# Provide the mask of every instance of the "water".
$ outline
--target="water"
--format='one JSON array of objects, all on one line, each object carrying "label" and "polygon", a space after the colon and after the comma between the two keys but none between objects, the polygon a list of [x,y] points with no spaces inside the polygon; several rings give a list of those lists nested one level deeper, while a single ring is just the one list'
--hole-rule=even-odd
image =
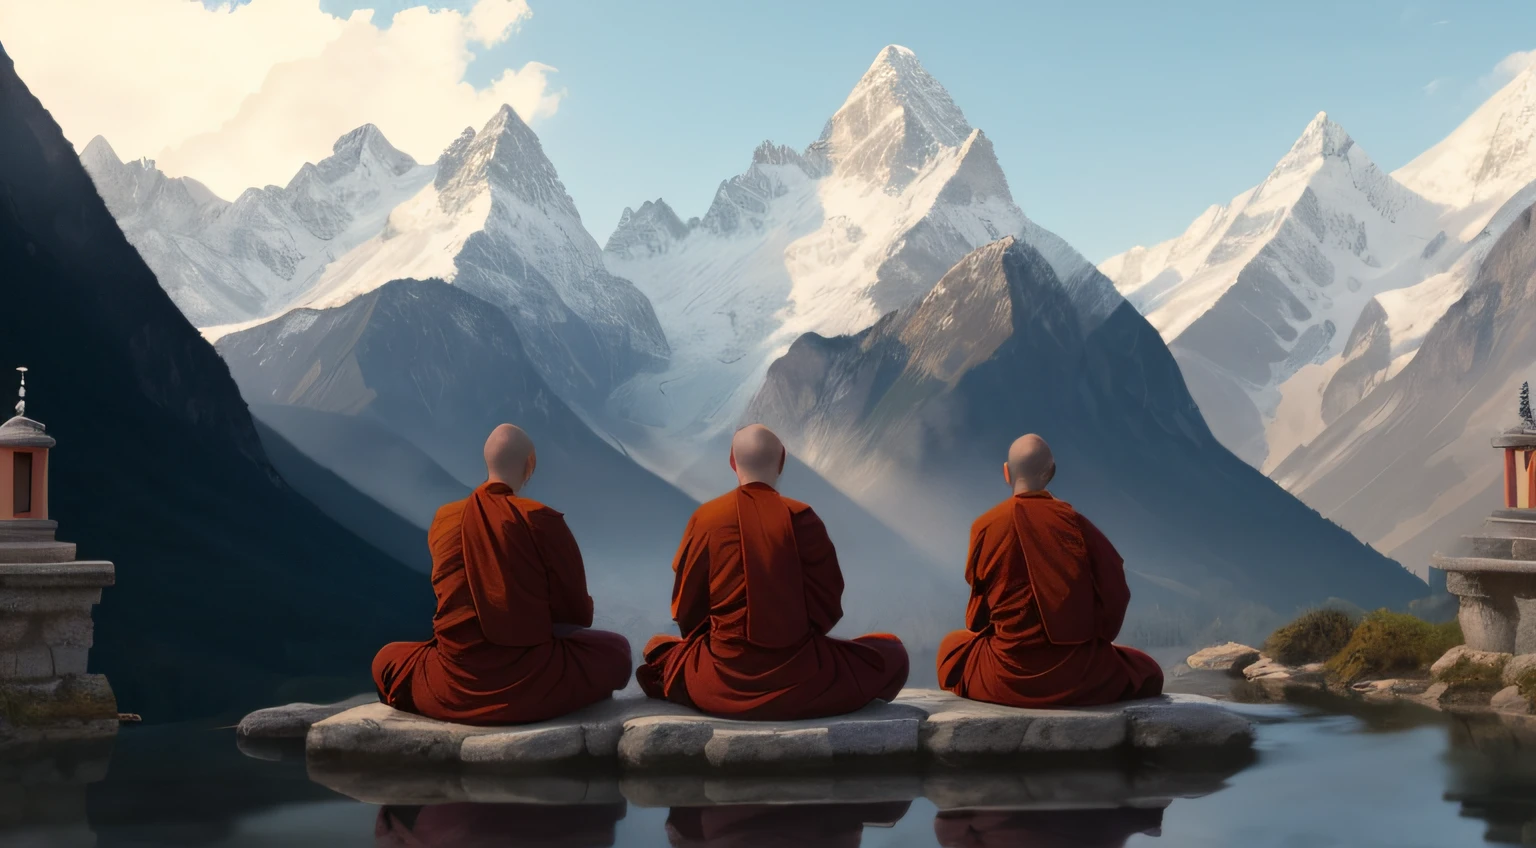
[{"label": "water", "polygon": [[[926,798],[883,803],[743,805],[676,809],[615,803],[560,807],[496,804],[382,807],[353,801],[310,780],[301,761],[268,762],[239,754],[230,728],[192,727],[126,728],[108,762],[46,758],[9,762],[0,777],[0,846],[226,846],[591,846],[856,846],[1109,846],[1435,846],[1536,844],[1536,744],[1496,721],[1446,716],[1412,706],[1365,707],[1313,699],[1312,703],[1236,706],[1260,722],[1256,762],[1234,774],[1184,775],[1210,794],[1139,808],[1101,807],[1045,808],[942,815]],[[1054,773],[996,779],[1035,778],[1048,796],[1058,781]],[[1073,785],[1097,786],[1092,775],[1073,774]],[[974,774],[960,778],[984,786],[995,778]]]}]

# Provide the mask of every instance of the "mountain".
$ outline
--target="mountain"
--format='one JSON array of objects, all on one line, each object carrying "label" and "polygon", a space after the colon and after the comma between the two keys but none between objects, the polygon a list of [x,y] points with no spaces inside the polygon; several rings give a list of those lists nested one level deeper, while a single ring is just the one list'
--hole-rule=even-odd
[{"label": "mountain", "polygon": [[198,328],[246,322],[276,314],[307,292],[330,262],[383,229],[388,212],[434,179],[435,167],[421,165],[393,147],[371,123],[340,137],[328,158],[303,165],[285,187],[270,186],[245,190],[233,203],[225,202],[191,178],[168,178],[148,159],[122,163],[105,139],[97,136],[82,150],[81,159],[113,216],[187,318]]},{"label": "mountain", "polygon": [[1485,227],[1494,213],[1518,192],[1536,179],[1536,68],[1531,66],[1515,76],[1446,138],[1392,174],[1399,182],[1421,195],[1454,211],[1445,221],[1446,230],[1459,241],[1471,240]]},{"label": "mountain", "polygon": [[1224,445],[1255,467],[1270,468],[1321,429],[1325,415],[1318,392],[1303,390],[1332,376],[1316,368],[1350,349],[1351,331],[1375,294],[1421,281],[1444,241],[1438,219],[1442,210],[1380,170],[1338,124],[1319,112],[1263,182],[1224,205],[1210,207],[1177,238],[1148,248],[1138,247],[1103,262],[1100,268],[1164,336],[1210,429]]},{"label": "mountain", "polygon": [[1126,634],[1139,644],[1181,644],[1212,637],[1256,638],[1294,610],[1338,597],[1366,607],[1403,604],[1426,592],[1424,584],[1321,517],[1223,448],[1205,427],[1174,360],[1153,327],[1124,300],[1102,321],[1086,323],[1079,293],[1061,281],[1048,258],[1022,240],[1010,236],[969,253],[919,301],[853,336],[804,335],[774,364],[746,416],[775,428],[801,458],[912,541],[957,564],[970,520],[1007,495],[998,470],[1011,440],[1028,431],[1050,440],[1061,468],[1055,491],[1097,522],[1127,555],[1137,603]]},{"label": "mountain", "polygon": [[1489,438],[1517,422],[1517,394],[1536,362],[1536,235],[1529,206],[1509,225],[1478,266],[1472,284],[1433,325],[1411,361],[1275,470],[1274,477],[1325,514],[1392,554],[1417,573],[1426,574],[1430,553],[1449,550],[1457,538],[1503,502],[1499,489],[1503,459],[1489,446]]},{"label": "mountain", "polygon": [[81,558],[115,561],[118,578],[96,609],[92,670],[109,675],[121,708],[160,722],[273,703],[281,686],[289,696],[303,696],[302,680],[333,679],[345,690],[366,686],[371,655],[385,641],[426,635],[433,600],[426,580],[341,528],[292,490],[274,471],[227,367],[180,312],[118,226],[56,123],[17,76],[10,58],[0,52],[0,194],[0,267],[6,268],[5,307],[0,313],[0,364],[30,366],[29,411],[59,440],[50,460],[50,504],[62,538],[78,543]]},{"label": "mountain", "polygon": [[[647,573],[666,576],[683,528],[697,502],[645,470],[595,434],[545,382],[510,318],[463,288],[437,280],[397,280],[374,289],[336,308],[294,310],[271,322],[221,337],[216,346],[258,417],[294,440],[311,458],[369,496],[425,527],[441,503],[462,497],[485,477],[482,446],[493,426],[512,421],[528,431],[537,445],[540,464],[527,493],[564,512],[583,549],[593,581],[637,582]],[[659,582],[647,608],[657,627],[666,622],[668,579]]]},{"label": "mountain", "polygon": [[612,389],[634,374],[662,368],[670,351],[650,302],[633,284],[610,273],[536,135],[511,108],[504,105],[478,133],[468,128],[439,158],[434,180],[391,212],[386,226],[379,233],[333,263],[297,305],[320,310],[343,305],[398,278],[442,279],[506,312],[540,373],[557,395],[583,406],[599,407]]},{"label": "mountain", "polygon": [[857,333],[886,313],[922,297],[945,272],[974,248],[1010,234],[1021,237],[1047,256],[1060,279],[1098,298],[1101,308],[1084,311],[1084,322],[1100,321],[1118,299],[1109,283],[1063,241],[1035,225],[1015,205],[988,138],[970,126],[947,92],[905,47],[884,48],[816,140],[803,150],[763,142],[745,173],[722,182],[706,215],[685,224],[662,200],[625,213],[604,252],[610,270],[633,281],[650,298],[672,345],[672,360],[664,371],[639,375],[616,392],[606,407],[614,436],[663,475],[678,480],[697,447],[734,428],[773,359],[802,333]]}]

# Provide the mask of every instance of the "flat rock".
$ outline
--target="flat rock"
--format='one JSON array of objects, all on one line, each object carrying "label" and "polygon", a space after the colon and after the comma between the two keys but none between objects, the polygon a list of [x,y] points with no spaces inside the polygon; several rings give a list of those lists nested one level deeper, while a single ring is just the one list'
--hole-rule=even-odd
[{"label": "flat rock", "polygon": [[245,716],[237,726],[237,735],[249,739],[304,739],[313,724],[358,706],[370,703],[377,703],[377,695],[370,693],[355,696],[349,699],[331,704],[296,703],[258,710]]},{"label": "flat rock", "polygon": [[897,761],[970,762],[981,760],[1007,762],[1034,755],[1227,752],[1250,749],[1253,736],[1249,721],[1205,697],[1176,695],[1095,708],[1048,710],[1010,708],[963,699],[937,690],[907,689],[893,703],[877,702],[855,713],[826,719],[785,722],[754,722],[713,718],[671,703],[631,697],[610,700],[555,720],[520,726],[479,727],[439,721],[401,712],[374,701],[315,722],[307,734],[306,753],[311,765],[335,773],[358,767],[382,770],[450,767],[506,774],[565,768],[581,763],[616,765],[624,775],[693,772],[719,775],[758,772],[804,772],[869,766]]},{"label": "flat rock", "polygon": [[1246,668],[1260,659],[1260,651],[1252,647],[1233,642],[1203,649],[1189,656],[1185,663],[1192,669],[1203,671],[1214,671],[1241,676]]},{"label": "flat rock", "polygon": [[1501,673],[1511,658],[1511,654],[1495,652],[1473,650],[1463,644],[1452,648],[1434,662],[1430,669],[1431,677],[1438,680],[1457,663],[1464,660],[1472,664],[1497,670]]}]

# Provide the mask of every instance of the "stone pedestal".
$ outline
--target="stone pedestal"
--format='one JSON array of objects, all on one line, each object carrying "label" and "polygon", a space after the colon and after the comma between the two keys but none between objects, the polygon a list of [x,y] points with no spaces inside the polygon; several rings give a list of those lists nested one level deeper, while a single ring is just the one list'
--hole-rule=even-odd
[{"label": "stone pedestal", "polygon": [[54,540],[55,522],[47,520],[0,521],[0,748],[44,742],[110,738],[118,727],[116,701],[104,676],[87,674],[87,660],[93,638],[92,607],[101,601],[101,589],[114,583],[114,566],[108,562],[75,561],[75,545]]}]

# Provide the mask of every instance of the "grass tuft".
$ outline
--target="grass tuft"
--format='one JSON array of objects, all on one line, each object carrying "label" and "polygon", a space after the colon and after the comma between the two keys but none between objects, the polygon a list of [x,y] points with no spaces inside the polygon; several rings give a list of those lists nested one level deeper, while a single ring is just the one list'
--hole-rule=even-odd
[{"label": "grass tuft", "polygon": [[1355,629],[1342,649],[1327,662],[1328,671],[1347,684],[1367,677],[1381,677],[1426,669],[1451,648],[1464,642],[1459,623],[1454,620],[1443,624],[1432,624],[1409,614],[1392,612],[1384,609],[1369,614]]},{"label": "grass tuft", "polygon": [[1283,665],[1294,666],[1329,660],[1346,646],[1355,628],[1354,621],[1347,613],[1336,609],[1317,609],[1305,613],[1296,619],[1274,631],[1265,643],[1263,652]]}]

